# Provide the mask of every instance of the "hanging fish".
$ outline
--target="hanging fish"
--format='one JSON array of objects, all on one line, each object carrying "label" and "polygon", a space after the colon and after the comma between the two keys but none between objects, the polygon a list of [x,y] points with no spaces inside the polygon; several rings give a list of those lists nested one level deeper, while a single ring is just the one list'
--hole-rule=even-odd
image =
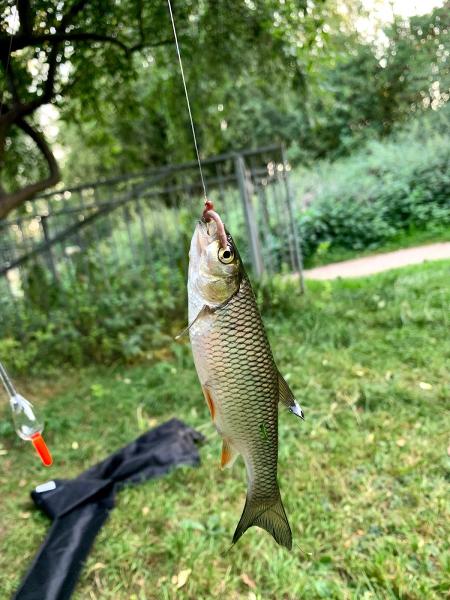
[{"label": "hanging fish", "polygon": [[200,221],[197,225],[190,245],[188,285],[189,311],[189,331],[195,365],[209,410],[216,429],[223,439],[221,467],[230,467],[240,453],[246,465],[248,488],[244,510],[233,537],[234,544],[250,526],[258,526],[267,530],[279,544],[292,549],[292,533],[281,499],[277,478],[278,438],[278,401],[282,402],[296,415],[303,418],[303,411],[296,401],[288,385],[277,369],[251,286],[232,238],[225,230],[217,214],[210,211],[204,213],[211,222]]}]

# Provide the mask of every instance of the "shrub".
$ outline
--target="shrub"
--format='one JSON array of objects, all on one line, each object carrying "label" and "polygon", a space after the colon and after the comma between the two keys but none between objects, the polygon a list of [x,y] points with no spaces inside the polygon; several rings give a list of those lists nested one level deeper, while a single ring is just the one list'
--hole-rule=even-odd
[{"label": "shrub", "polygon": [[297,194],[308,200],[308,207],[299,215],[299,225],[305,258],[312,257],[321,243],[327,242],[330,248],[361,249],[374,248],[382,243],[411,228],[421,229],[450,223],[450,148],[447,135],[450,128],[450,110],[446,107],[437,114],[427,115],[406,129],[398,132],[387,141],[372,141],[361,151],[354,155],[331,164],[326,162],[320,163],[313,171],[297,172],[294,176]]},{"label": "shrub", "polygon": [[85,276],[86,264],[78,265],[74,274],[63,272],[58,284],[48,281],[47,271],[36,264],[29,266],[24,276],[24,296],[11,302],[6,295],[2,295],[0,319],[0,356],[7,360],[10,367],[17,371],[67,363],[76,366],[95,362],[110,363],[116,360],[129,361],[148,355],[156,349],[167,344],[174,326],[184,327],[186,298],[184,277],[181,271],[168,272],[168,268],[153,264],[152,282],[150,286],[148,269],[123,267],[119,268],[112,263],[104,262],[100,271],[93,252],[88,254],[90,277]]}]

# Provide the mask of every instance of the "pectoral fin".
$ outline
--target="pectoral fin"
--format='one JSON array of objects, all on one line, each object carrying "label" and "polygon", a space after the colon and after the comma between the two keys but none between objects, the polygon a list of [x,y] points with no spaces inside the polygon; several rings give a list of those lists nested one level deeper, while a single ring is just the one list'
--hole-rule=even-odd
[{"label": "pectoral fin", "polygon": [[301,418],[304,419],[304,414],[302,409],[296,401],[292,392],[287,383],[279,372],[279,401],[283,403],[292,413]]},{"label": "pectoral fin", "polygon": [[193,321],[184,329],[178,334],[176,335],[174,339],[177,340],[181,338],[184,335],[188,333],[190,329],[199,319],[207,314],[209,314],[214,311],[207,305],[204,305],[199,312]]},{"label": "pectoral fin", "polygon": [[222,452],[221,459],[221,468],[231,468],[235,461],[239,453],[235,449],[228,440],[224,439],[223,440]]}]

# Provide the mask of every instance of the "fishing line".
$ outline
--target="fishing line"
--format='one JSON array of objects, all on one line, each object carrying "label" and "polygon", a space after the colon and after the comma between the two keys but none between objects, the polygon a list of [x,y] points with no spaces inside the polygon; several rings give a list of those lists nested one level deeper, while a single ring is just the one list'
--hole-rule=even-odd
[{"label": "fishing line", "polygon": [[198,146],[192,113],[189,98],[185,77],[176,30],[172,8],[171,4],[171,0],[167,0],[169,9],[170,15],[174,36],[177,53],[181,74],[185,95],[189,116],[198,163],[202,185],[204,194],[205,202],[207,201],[207,195],[205,182],[202,169]]},{"label": "fishing line", "polygon": [[18,0],[16,0],[15,4],[15,8],[14,21],[12,25],[11,24],[12,30],[10,37],[9,47],[7,55],[7,59],[5,67],[5,87],[2,91],[0,102],[0,117],[3,109],[4,94],[6,89],[7,83],[7,78],[10,62],[12,46],[13,39],[14,35],[15,25],[16,25],[15,20],[18,15]]}]

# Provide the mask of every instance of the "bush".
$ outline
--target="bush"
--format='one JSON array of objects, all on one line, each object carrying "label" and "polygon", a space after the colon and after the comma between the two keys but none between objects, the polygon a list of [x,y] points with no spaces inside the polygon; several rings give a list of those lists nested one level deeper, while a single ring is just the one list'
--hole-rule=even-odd
[{"label": "bush", "polygon": [[14,371],[61,365],[65,363],[77,366],[94,362],[109,364],[117,360],[128,361],[151,355],[154,350],[166,345],[171,339],[172,329],[177,326],[180,330],[185,324],[185,310],[186,300],[184,274],[180,271],[168,272],[169,268],[154,264],[150,286],[148,268],[119,268],[112,263],[103,262],[101,270],[93,252],[88,254],[90,276],[86,277],[86,263],[76,265],[75,274],[62,273],[58,284],[49,281],[48,272],[38,264],[31,265],[24,274],[23,297],[12,302],[7,295],[3,295],[0,304],[0,355]]},{"label": "bush", "polygon": [[303,251],[306,258],[312,257],[321,243],[328,243],[329,247],[357,250],[374,248],[402,232],[413,228],[422,229],[450,224],[450,147],[448,143],[448,135],[450,128],[450,111],[447,106],[436,114],[426,115],[406,129],[398,132],[388,141],[372,141],[361,151],[351,157],[333,163],[321,162],[314,171],[298,172],[294,175],[297,193],[309,204],[299,217],[299,226],[302,237]]}]

